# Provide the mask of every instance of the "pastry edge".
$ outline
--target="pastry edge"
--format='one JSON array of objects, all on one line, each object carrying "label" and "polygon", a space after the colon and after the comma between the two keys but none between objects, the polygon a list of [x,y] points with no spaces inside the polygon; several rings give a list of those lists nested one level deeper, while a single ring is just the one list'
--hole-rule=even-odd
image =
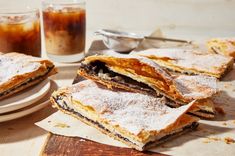
[{"label": "pastry edge", "polygon": [[[94,81],[106,86],[106,87],[110,89],[115,88],[124,89],[122,90],[130,91],[138,93],[147,94],[146,92],[138,90],[139,89],[132,89],[134,88],[126,87],[126,86],[115,82],[111,82],[106,80],[100,79],[95,76],[92,76],[86,73],[84,70],[78,69],[77,73],[81,76],[82,76],[86,78]],[[209,115],[206,113],[200,112],[197,110],[195,111],[191,110],[190,113],[198,117],[204,118],[207,119],[211,119],[215,117],[215,115],[209,114]],[[158,93],[155,95],[160,95],[161,93],[164,97],[165,96],[170,99],[172,100],[174,99],[172,99],[167,96],[163,92],[160,91],[155,93]]]},{"label": "pastry edge", "polygon": [[23,83],[18,87],[9,93],[5,95],[1,96],[0,95],[0,100],[4,99],[14,94],[24,90],[25,89],[26,89],[41,82],[47,78],[51,75],[53,75],[57,73],[57,69],[53,66],[50,71],[41,77],[37,79],[37,78],[34,80],[30,82],[27,83],[27,82],[28,81],[24,82],[28,84],[24,85],[23,85],[24,83]]},{"label": "pastry edge", "polygon": [[[180,132],[177,132],[171,136],[165,139],[158,141],[160,140],[157,140],[153,142],[147,146],[143,146],[142,148],[138,146],[133,143],[131,143],[122,139],[118,137],[112,133],[108,133],[108,132],[101,128],[97,125],[94,124],[90,122],[84,118],[80,117],[77,115],[73,113],[68,111],[69,110],[65,110],[54,100],[53,95],[50,99],[51,103],[52,103],[53,107],[57,108],[58,110],[68,115],[70,115],[84,123],[92,127],[97,129],[104,134],[108,136],[125,144],[132,148],[133,148],[140,151],[144,151],[151,148],[151,147],[155,147],[156,145],[161,144],[167,141],[177,137],[178,136],[185,134],[185,133],[193,131],[193,129],[187,129]],[[197,122],[196,125],[194,129],[196,129],[199,124]]]}]

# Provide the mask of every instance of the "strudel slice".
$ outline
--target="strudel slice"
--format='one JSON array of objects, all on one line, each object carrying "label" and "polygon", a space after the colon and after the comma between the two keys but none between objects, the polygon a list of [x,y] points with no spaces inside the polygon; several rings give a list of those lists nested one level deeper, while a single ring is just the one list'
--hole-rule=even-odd
[{"label": "strudel slice", "polygon": [[219,54],[208,53],[204,53],[192,50],[180,49],[150,49],[142,51],[131,54],[142,56],[151,59],[157,63],[161,66],[172,71],[189,74],[201,74],[211,76],[218,78],[220,78],[224,75],[230,70],[232,69],[233,65],[234,62],[232,57],[219,55]]},{"label": "strudel slice", "polygon": [[0,53],[0,100],[13,94],[40,82],[56,72],[54,66],[54,65],[51,61],[22,54],[13,52],[14,53]]},{"label": "strudel slice", "polygon": [[157,98],[149,95],[117,90],[108,90],[102,86],[97,84],[93,81],[89,80],[84,80],[70,87],[60,89],[52,94],[51,101],[58,109],[65,113],[73,116],[85,123],[96,128],[105,134],[118,140],[126,144],[131,147],[141,151],[145,150],[176,136],[195,129],[198,125],[198,118],[185,114],[194,104],[194,102],[179,108],[170,108],[165,105],[165,98]]},{"label": "strudel slice", "polygon": [[78,74],[84,77],[106,85],[109,88],[119,88],[124,89],[130,91],[159,96],[163,95],[172,101],[169,105],[173,107],[178,107],[182,105],[186,104],[193,100],[197,99],[198,106],[193,113],[199,116],[207,118],[214,118],[214,106],[209,97],[216,93],[216,78],[200,75],[191,76],[185,75],[173,76],[157,64],[151,60],[147,58],[137,56],[125,55],[121,55],[111,56],[106,55],[92,56],[88,57],[83,61],[78,70]]},{"label": "strudel slice", "polygon": [[235,58],[235,38],[212,38],[214,39],[210,39],[207,43],[207,47],[209,51],[213,53],[217,53],[223,55],[230,56],[234,58]]}]

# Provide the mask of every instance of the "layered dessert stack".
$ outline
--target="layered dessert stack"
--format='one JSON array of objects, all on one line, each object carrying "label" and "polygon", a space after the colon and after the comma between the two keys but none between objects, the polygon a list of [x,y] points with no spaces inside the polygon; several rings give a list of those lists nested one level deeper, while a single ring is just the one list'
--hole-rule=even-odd
[{"label": "layered dessert stack", "polygon": [[23,90],[39,83],[46,79],[51,75],[54,75],[57,71],[53,62],[49,61],[49,60],[31,56],[19,53],[14,52],[8,53],[1,53],[0,51],[0,100],[4,99]]},{"label": "layered dessert stack", "polygon": [[[88,79],[68,87],[59,89],[58,91],[54,92],[51,98],[53,105],[63,112],[67,114],[71,115],[87,124],[96,128],[105,134],[126,144],[131,147],[141,151],[146,150],[169,139],[194,129],[198,126],[199,117],[212,119],[215,115],[214,106],[210,97],[216,93],[216,84],[217,78],[220,78],[229,67],[232,60],[223,58],[222,66],[219,70],[223,67],[223,71],[219,72],[207,70],[209,72],[203,72],[200,70],[193,75],[175,74],[169,71],[163,63],[159,63],[151,56],[140,53],[133,55],[111,54],[113,55],[96,55],[87,57],[80,65],[78,71],[78,75]],[[179,72],[191,74],[191,69],[182,68]],[[183,64],[177,64],[179,67],[179,69]]]}]

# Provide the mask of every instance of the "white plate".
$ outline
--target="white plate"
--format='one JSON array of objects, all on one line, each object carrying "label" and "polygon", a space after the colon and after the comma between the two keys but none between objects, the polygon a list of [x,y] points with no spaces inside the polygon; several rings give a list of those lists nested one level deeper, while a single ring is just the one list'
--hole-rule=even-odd
[{"label": "white plate", "polygon": [[8,98],[1,101],[0,102],[0,114],[16,110],[30,105],[41,99],[49,90],[50,88],[50,80],[47,79],[36,85],[22,91]]},{"label": "white plate", "polygon": [[50,80],[52,81],[48,81],[51,85],[50,89],[49,90],[45,96],[41,99],[35,103],[30,105],[31,106],[28,106],[24,108],[11,112],[5,113],[0,115],[0,122],[3,122],[19,118],[27,115],[37,111],[43,108],[50,103],[49,99],[54,90],[57,90],[58,88],[57,84],[54,81]]}]

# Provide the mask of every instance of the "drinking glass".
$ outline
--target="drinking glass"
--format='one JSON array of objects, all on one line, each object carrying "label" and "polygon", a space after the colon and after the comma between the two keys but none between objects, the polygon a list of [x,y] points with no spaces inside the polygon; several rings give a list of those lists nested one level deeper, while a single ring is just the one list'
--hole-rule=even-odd
[{"label": "drinking glass", "polygon": [[0,9],[0,51],[5,53],[10,52],[18,52],[34,56],[40,57],[41,55],[41,39],[39,10],[32,8],[27,7],[23,8],[19,9],[20,8],[12,9]]},{"label": "drinking glass", "polygon": [[42,2],[42,9],[43,21],[45,41],[46,50],[48,57],[55,61],[62,62],[76,62],[84,58],[85,52],[84,54],[85,49],[86,29],[86,18],[85,1],[77,0],[46,0]]}]

